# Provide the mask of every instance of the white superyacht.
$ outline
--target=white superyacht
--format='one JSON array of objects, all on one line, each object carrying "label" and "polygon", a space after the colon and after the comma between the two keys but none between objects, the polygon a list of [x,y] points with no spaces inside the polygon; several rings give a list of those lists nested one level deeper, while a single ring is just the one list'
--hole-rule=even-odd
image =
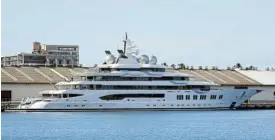
[{"label": "white superyacht", "polygon": [[124,44],[124,50],[118,50],[119,55],[117,59],[110,51],[105,51],[106,56],[103,64],[97,66],[95,71],[80,74],[73,77],[71,81],[60,82],[55,85],[58,89],[42,91],[39,94],[40,96],[36,98],[24,98],[16,110],[33,111],[93,111],[116,110],[179,110],[210,109],[233,109],[237,107],[254,95],[260,92],[262,90],[250,89],[223,89],[217,84],[209,82],[191,81],[190,78],[192,75],[176,72],[167,71],[165,66],[157,64],[157,58],[154,56],[149,57],[145,55],[138,56],[138,51],[137,47],[133,46],[131,41],[128,39],[126,33],[126,38],[123,40]]}]

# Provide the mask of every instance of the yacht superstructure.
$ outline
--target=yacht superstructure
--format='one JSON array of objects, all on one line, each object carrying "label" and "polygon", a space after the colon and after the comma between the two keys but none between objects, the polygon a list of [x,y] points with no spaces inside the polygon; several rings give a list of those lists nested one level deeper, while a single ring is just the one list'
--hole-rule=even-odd
[{"label": "yacht superstructure", "polygon": [[60,82],[55,85],[58,89],[54,90],[48,90],[39,92],[40,97],[23,99],[18,109],[29,111],[84,111],[107,110],[175,110],[198,109],[234,109],[254,95],[260,92],[262,90],[248,89],[221,89],[219,84],[208,82],[191,81],[190,78],[194,76],[182,73],[167,71],[165,66],[157,64],[157,57],[144,55],[139,56],[139,52],[136,46],[132,45],[134,43],[129,40],[126,33],[123,50],[118,50],[119,55],[117,59],[109,50],[105,51],[106,56],[103,64],[97,66],[95,71],[79,74],[74,77],[69,81]]}]

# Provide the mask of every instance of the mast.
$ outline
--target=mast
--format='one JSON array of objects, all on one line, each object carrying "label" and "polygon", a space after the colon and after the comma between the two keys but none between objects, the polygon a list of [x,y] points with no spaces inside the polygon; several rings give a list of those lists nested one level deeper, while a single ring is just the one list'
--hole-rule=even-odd
[{"label": "mast", "polygon": [[124,56],[126,53],[126,42],[128,38],[127,32],[125,32],[125,36],[124,45]]}]

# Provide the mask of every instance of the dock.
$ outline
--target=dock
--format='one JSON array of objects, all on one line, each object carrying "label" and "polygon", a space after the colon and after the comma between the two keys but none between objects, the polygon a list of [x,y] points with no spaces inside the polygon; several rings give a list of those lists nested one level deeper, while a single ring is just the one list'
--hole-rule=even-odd
[{"label": "dock", "polygon": [[7,101],[5,102],[1,102],[1,112],[5,112],[6,109],[11,109],[17,107],[20,103],[20,101]]},{"label": "dock", "polygon": [[261,110],[268,109],[274,109],[275,111],[275,103],[262,103],[264,104],[258,103],[255,103],[251,104],[243,104],[236,108],[236,110],[251,110],[255,109],[253,110],[257,109],[259,110],[263,109]]}]

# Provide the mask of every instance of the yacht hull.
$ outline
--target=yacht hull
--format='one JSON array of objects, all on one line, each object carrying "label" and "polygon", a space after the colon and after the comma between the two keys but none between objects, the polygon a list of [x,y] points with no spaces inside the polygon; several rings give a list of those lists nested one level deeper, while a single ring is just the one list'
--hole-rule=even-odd
[{"label": "yacht hull", "polygon": [[[100,111],[176,111],[199,110],[223,110],[234,109],[239,106],[250,98],[258,92],[257,90],[247,89],[230,89],[228,90],[212,90],[205,92],[201,92],[185,90],[166,90],[168,91],[158,90],[154,91],[150,90],[131,90],[117,91],[113,90],[95,91],[84,90],[80,92],[84,95],[83,96],[70,98],[62,98],[58,99],[44,100],[36,101],[30,104],[26,105],[21,104],[18,108],[14,109],[7,110],[7,111],[28,112],[77,112]],[[165,98],[152,98],[148,99],[140,98],[126,98],[118,100],[101,100],[100,97],[112,94],[112,95],[121,94],[136,94],[138,93],[149,94],[161,93],[165,94]],[[190,100],[185,98],[181,100],[177,99],[177,95],[181,95],[185,97],[189,94]],[[207,95],[206,99],[200,99],[200,95]],[[210,99],[211,95],[217,95],[216,99]],[[197,95],[197,99],[193,99],[194,95]],[[224,96],[220,99],[218,98],[220,95]],[[68,91],[71,93],[77,91]]]}]

